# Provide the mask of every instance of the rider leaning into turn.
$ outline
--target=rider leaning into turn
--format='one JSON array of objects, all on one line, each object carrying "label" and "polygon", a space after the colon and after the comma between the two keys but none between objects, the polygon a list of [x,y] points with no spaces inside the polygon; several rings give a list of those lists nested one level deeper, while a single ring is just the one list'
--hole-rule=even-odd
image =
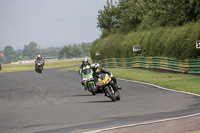
[{"label": "rider leaning into turn", "polygon": [[[108,74],[115,83],[116,84],[118,89],[121,90],[121,88],[122,87],[118,86],[116,78],[115,78],[111,72],[103,68],[99,68],[99,64],[98,63],[90,64],[88,61],[87,57],[84,57],[82,60],[82,65],[78,68],[80,68],[79,72],[80,76],[82,76],[82,72],[84,67],[89,66],[92,68],[94,73],[93,74],[94,79],[96,84],[97,84],[98,80],[98,75],[102,73],[104,73]],[[84,83],[82,82],[81,83],[84,87]],[[86,91],[86,88],[85,89]]]},{"label": "rider leaning into turn", "polygon": [[95,63],[91,65],[92,68],[94,72],[93,75],[95,82],[99,81],[98,80],[98,75],[104,73],[108,74],[110,77],[114,82],[117,86],[118,89],[121,90],[121,87],[119,86],[118,85],[116,78],[114,77],[112,73],[104,68],[99,68],[99,64],[97,63]]}]

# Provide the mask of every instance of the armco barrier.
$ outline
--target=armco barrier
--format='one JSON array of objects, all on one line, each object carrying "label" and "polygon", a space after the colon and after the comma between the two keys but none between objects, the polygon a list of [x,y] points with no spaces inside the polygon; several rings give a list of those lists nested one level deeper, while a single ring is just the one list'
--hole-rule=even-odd
[{"label": "armco barrier", "polygon": [[195,59],[191,59],[177,60],[176,58],[166,57],[161,57],[155,56],[151,57],[147,57],[141,55],[131,58],[111,58],[100,60],[95,60],[95,62],[98,62],[102,67],[115,68],[132,68],[136,67],[145,68],[152,68],[163,69],[178,72],[195,74],[200,73],[200,57],[199,57]]}]

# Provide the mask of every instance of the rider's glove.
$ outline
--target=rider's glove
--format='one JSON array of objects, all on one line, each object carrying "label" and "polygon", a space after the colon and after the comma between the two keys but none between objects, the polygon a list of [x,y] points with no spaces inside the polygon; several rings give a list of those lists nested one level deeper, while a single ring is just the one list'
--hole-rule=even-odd
[{"label": "rider's glove", "polygon": [[111,79],[113,76],[112,72],[110,75]]}]

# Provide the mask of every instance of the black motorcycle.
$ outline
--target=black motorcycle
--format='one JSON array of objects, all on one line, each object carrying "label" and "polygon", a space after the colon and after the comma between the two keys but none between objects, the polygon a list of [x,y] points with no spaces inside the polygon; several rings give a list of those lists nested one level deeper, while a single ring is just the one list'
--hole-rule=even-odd
[{"label": "black motorcycle", "polygon": [[43,67],[43,63],[44,65],[43,61],[39,61],[41,60],[37,61],[35,67],[35,71],[39,73],[42,73]]}]

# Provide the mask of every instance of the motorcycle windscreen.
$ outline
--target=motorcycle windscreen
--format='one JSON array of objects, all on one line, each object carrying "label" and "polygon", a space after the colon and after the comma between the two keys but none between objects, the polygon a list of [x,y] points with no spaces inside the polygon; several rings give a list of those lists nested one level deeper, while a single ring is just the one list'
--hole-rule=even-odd
[{"label": "motorcycle windscreen", "polygon": [[89,68],[85,69],[82,71],[83,75],[90,75],[91,74],[91,70],[92,69]]},{"label": "motorcycle windscreen", "polygon": [[102,80],[104,80],[106,75],[107,74],[101,74],[99,78]]},{"label": "motorcycle windscreen", "polygon": [[37,63],[42,64],[42,61],[41,60],[37,60],[36,64]]}]

